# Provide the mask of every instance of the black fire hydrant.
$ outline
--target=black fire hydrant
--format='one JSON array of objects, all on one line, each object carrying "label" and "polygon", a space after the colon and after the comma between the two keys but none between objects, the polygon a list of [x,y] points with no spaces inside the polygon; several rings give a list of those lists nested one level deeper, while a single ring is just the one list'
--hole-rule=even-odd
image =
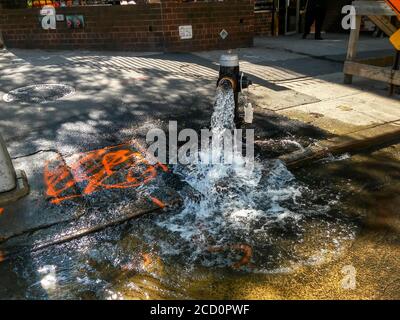
[{"label": "black fire hydrant", "polygon": [[241,126],[240,125],[240,119],[238,101],[238,97],[240,92],[244,89],[249,87],[253,83],[240,71],[239,64],[239,59],[237,55],[233,54],[225,54],[220,57],[220,65],[219,78],[217,84],[217,88],[222,82],[226,81],[230,82],[234,93],[235,107],[235,116],[234,120],[237,127]]}]

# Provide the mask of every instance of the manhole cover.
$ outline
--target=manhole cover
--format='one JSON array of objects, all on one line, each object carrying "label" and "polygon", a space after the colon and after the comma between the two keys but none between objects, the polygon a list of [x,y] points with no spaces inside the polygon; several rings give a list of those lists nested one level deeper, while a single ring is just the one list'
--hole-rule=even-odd
[{"label": "manhole cover", "polygon": [[71,94],[75,92],[74,88],[68,85],[62,84],[38,84],[19,88],[11,91],[3,96],[3,100],[6,102],[13,102],[36,103],[46,103],[57,100],[61,98]]}]

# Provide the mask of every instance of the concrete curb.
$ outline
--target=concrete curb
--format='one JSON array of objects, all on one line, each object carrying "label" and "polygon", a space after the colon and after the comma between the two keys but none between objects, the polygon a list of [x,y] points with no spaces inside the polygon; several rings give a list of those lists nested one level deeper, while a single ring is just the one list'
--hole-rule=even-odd
[{"label": "concrete curb", "polygon": [[24,171],[20,170],[16,170],[16,175],[17,187],[14,189],[10,191],[6,192],[0,194],[0,206],[4,206],[11,203],[16,201],[25,196],[29,193],[30,190],[26,175]]}]

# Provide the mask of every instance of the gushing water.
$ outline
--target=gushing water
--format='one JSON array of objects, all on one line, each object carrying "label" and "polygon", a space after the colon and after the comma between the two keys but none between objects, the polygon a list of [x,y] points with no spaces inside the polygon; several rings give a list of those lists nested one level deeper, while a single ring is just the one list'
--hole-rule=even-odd
[{"label": "gushing water", "polygon": [[[279,160],[266,163],[254,162],[251,166],[238,150],[232,149],[234,161],[228,164],[222,161],[226,155],[221,148],[222,143],[210,143],[209,148],[202,152],[200,159],[207,159],[213,154],[218,154],[221,161],[211,164],[201,161],[195,164],[176,166],[174,171],[202,196],[198,198],[184,195],[184,210],[172,216],[160,216],[157,222],[158,226],[173,234],[175,239],[161,244],[164,253],[185,256],[185,263],[200,263],[207,266],[229,266],[262,272],[291,269],[297,262],[315,263],[316,258],[321,252],[305,252],[303,246],[305,234],[313,227],[319,227],[319,233],[312,240],[327,244],[321,246],[322,253],[330,250],[339,251],[342,240],[350,239],[353,235],[346,225],[332,219],[321,219],[321,216],[329,216],[330,206],[326,204],[319,205],[308,202],[313,196],[309,189],[296,182],[294,177]],[[222,85],[217,91],[211,123],[214,140],[221,141],[227,130],[231,131],[234,127],[234,98],[232,88]]]},{"label": "gushing water", "polygon": [[222,134],[226,129],[231,130],[235,128],[234,119],[234,107],[235,109],[234,95],[233,91],[230,85],[225,82],[220,86],[217,89],[216,97],[214,105],[214,111],[211,118],[211,124],[212,132],[218,134]]}]

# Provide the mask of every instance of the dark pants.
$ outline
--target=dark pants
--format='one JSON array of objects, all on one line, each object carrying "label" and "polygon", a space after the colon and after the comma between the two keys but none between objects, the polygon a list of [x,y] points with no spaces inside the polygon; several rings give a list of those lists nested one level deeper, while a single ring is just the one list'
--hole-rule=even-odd
[{"label": "dark pants", "polygon": [[321,32],[326,13],[326,12],[325,8],[317,7],[313,8],[311,8],[306,10],[305,25],[305,30],[304,35],[308,35],[310,33],[311,27],[315,20],[315,37],[317,38],[321,37]]}]

